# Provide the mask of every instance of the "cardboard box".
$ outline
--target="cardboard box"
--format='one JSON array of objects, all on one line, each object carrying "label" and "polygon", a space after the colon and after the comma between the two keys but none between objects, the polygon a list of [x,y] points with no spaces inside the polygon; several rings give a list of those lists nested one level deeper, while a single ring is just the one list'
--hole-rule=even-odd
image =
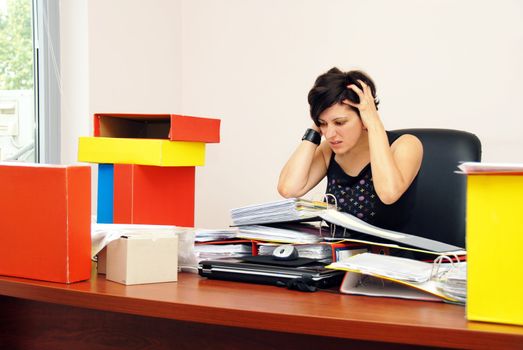
[{"label": "cardboard box", "polygon": [[107,248],[103,248],[97,255],[97,273],[102,274],[106,274],[107,256]]},{"label": "cardboard box", "polygon": [[523,223],[522,219],[523,207],[523,175],[513,175],[477,174],[467,176],[467,232],[466,241],[468,257],[467,286],[467,316],[468,320],[495,322],[523,325],[523,299],[522,295],[523,283],[521,268],[521,251],[523,247]]},{"label": "cardboard box", "polygon": [[94,116],[94,136],[101,137],[130,138],[155,139],[167,139],[173,141],[185,141],[211,143],[216,143],[220,142],[220,119],[195,117],[169,114],[132,114],[96,113]]},{"label": "cardboard box", "polygon": [[170,282],[177,281],[178,269],[178,235],[150,234],[148,235],[132,235],[123,237],[112,242],[107,246],[106,269],[106,279],[127,285],[151,283]]},{"label": "cardboard box", "polygon": [[78,160],[82,162],[113,164],[135,164],[139,165],[172,166],[203,166],[205,162],[205,143],[199,142],[189,142],[154,139],[109,138],[103,137],[79,137]]},{"label": "cardboard box", "polygon": [[114,166],[114,223],[131,224],[141,224],[172,225],[188,227],[194,227],[194,221],[195,167],[161,167],[119,164]]},{"label": "cardboard box", "polygon": [[[186,256],[192,252],[194,244],[194,237],[193,228],[184,228],[168,225],[147,225],[127,224],[97,223],[92,225],[92,230],[91,234],[92,240],[92,257],[97,257],[97,272],[101,274],[106,274],[107,250],[107,244],[116,239],[122,236],[151,235],[177,235],[179,238],[179,251],[186,253],[178,256],[187,260]],[[184,263],[183,259],[179,264]]]},{"label": "cardboard box", "polygon": [[90,166],[69,166],[11,163],[0,163],[0,182],[3,186],[0,198],[0,274],[5,275],[57,282],[69,283],[89,279],[91,270],[91,193]]}]

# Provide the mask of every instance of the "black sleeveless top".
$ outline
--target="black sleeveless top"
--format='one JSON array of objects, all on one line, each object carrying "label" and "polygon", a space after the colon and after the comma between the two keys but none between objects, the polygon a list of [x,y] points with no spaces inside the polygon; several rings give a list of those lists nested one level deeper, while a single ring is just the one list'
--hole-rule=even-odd
[{"label": "black sleeveless top", "polygon": [[[401,231],[403,226],[410,217],[414,203],[414,197],[416,190],[417,176],[407,190],[395,203],[388,205],[384,204],[379,198],[374,188],[371,168],[370,163],[365,166],[357,176],[351,176],[346,173],[335,160],[335,153],[333,152],[330,159],[327,174],[327,186],[326,193],[334,195],[337,201],[338,210],[349,213],[370,224],[383,228],[392,230]],[[387,131],[388,140],[390,145],[400,136]],[[329,203],[333,204],[333,198],[328,198]]]}]

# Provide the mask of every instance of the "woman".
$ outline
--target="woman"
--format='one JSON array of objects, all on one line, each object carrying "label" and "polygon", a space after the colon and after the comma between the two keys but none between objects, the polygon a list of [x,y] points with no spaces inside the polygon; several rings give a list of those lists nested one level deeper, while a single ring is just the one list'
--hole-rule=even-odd
[{"label": "woman", "polygon": [[371,78],[361,71],[343,72],[336,68],[332,68],[326,73],[319,76],[308,96],[311,117],[314,123],[306,132],[300,144],[285,165],[281,172],[278,185],[278,192],[285,197],[301,197],[314,187],[326,176],[328,181],[326,193],[334,194],[339,209],[349,213],[371,224],[388,229],[399,230],[408,218],[412,207],[415,188],[415,179],[421,164],[424,149],[419,139],[412,135],[395,135],[385,130],[377,110],[376,88]]}]

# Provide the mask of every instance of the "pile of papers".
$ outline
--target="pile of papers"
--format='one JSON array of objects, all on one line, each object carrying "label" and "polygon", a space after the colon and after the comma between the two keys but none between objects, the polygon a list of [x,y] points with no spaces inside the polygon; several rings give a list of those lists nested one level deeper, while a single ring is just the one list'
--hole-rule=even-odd
[{"label": "pile of papers", "polygon": [[308,219],[317,217],[318,213],[328,208],[328,204],[324,202],[314,201],[298,198],[290,198],[288,199],[236,208],[231,210],[231,217],[234,225],[240,225],[261,224],[279,222],[287,222]]},{"label": "pile of papers", "polygon": [[[459,263],[428,263],[417,259],[437,260],[441,257],[455,257],[459,260],[466,252],[463,248],[415,235],[389,230],[374,226],[347,213],[341,212],[329,204],[300,198],[292,198],[231,209],[231,217],[235,228],[220,230],[197,230],[196,239],[199,243],[195,249],[199,260],[249,256],[257,245],[259,255],[271,255],[278,244],[294,244],[300,257],[313,259],[323,263],[339,260],[325,267],[329,269],[347,271],[346,276],[339,289],[343,293],[462,303],[466,299],[466,273],[458,269],[449,273]],[[397,257],[396,253],[409,255],[415,259]],[[367,252],[371,250],[385,253],[375,254]],[[329,223],[328,228],[323,222]]]},{"label": "pile of papers", "polygon": [[238,232],[238,228],[224,229],[205,229],[195,228],[195,242],[205,242],[225,240],[229,239],[233,239],[237,237]]},{"label": "pile of papers", "polygon": [[362,253],[332,264],[328,267],[337,268],[342,267],[349,270],[373,276],[378,276],[406,282],[421,283],[428,281],[431,277],[433,264],[411,259],[385,255],[369,253]]},{"label": "pile of papers", "polygon": [[377,240],[381,242],[387,241],[396,243],[404,247],[409,247],[419,251],[432,252],[436,252],[440,254],[451,255],[462,255],[467,254],[462,248],[441,242],[426,238],[400,232],[385,229],[374,226],[354,216],[347,213],[338,211],[334,209],[327,209],[318,214],[322,219],[336,226],[367,235],[370,239]]},{"label": "pile of papers", "polygon": [[382,296],[420,300],[443,301],[461,304],[465,303],[465,274],[462,269],[463,263],[430,263],[394,256],[366,253],[362,253],[328,265],[327,268],[348,271],[340,289],[342,293],[377,296]]},{"label": "pile of papers", "polygon": [[210,260],[226,258],[237,258],[249,255],[251,255],[251,246],[246,244],[226,244],[214,245],[210,244],[208,245],[196,245],[194,248],[194,252],[198,261],[205,260]]},{"label": "pile of papers", "polygon": [[440,283],[440,288],[443,293],[448,296],[457,300],[462,303],[466,303],[467,285],[467,263],[465,262],[454,264],[454,267],[447,272],[444,279]]},{"label": "pile of papers", "polygon": [[109,224],[93,223],[91,229],[91,258],[93,258],[105,247],[111,242],[123,236],[131,236],[142,235],[159,234],[157,235],[168,234],[175,235],[191,231],[189,229],[168,225],[153,225],[131,224]]},{"label": "pile of papers", "polygon": [[238,236],[239,238],[272,242],[285,243],[293,243],[297,244],[304,243],[316,243],[322,240],[319,230],[315,233],[303,232],[296,230],[259,225],[248,225],[244,226],[240,226]]},{"label": "pile of papers", "polygon": [[457,166],[461,172],[467,174],[523,174],[523,163],[497,163],[475,162],[465,162]]},{"label": "pile of papers", "polygon": [[[463,255],[467,253],[462,248],[426,238],[376,227],[347,213],[341,212],[324,202],[313,201],[300,198],[291,198],[282,200],[252,205],[231,210],[231,215],[234,225],[240,226],[238,237],[247,239],[286,243],[314,243],[324,239],[336,241],[342,240],[355,243],[388,245],[386,247],[410,250],[425,254]],[[318,226],[318,232],[305,232],[299,228],[287,226],[290,222],[295,225],[297,221],[305,221],[309,219],[323,220],[331,225],[322,235]],[[344,231],[341,237],[337,234],[331,235],[336,231]],[[355,232],[356,238],[351,237]]]},{"label": "pile of papers", "polygon": [[[294,246],[298,252],[299,256],[303,258],[307,258],[319,260],[326,260],[332,258],[332,249],[330,245],[326,244],[299,244]],[[258,250],[258,255],[272,255],[274,250],[279,244],[270,244],[260,243]]]}]

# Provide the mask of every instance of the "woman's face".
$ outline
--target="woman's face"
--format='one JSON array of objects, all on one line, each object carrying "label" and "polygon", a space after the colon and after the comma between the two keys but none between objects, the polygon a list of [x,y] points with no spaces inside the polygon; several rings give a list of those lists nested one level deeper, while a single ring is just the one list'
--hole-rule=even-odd
[{"label": "woman's face", "polygon": [[320,131],[327,141],[335,154],[343,154],[349,151],[356,145],[362,133],[363,125],[360,118],[356,112],[348,106],[344,104],[339,103],[333,105],[322,112],[319,117]]}]

